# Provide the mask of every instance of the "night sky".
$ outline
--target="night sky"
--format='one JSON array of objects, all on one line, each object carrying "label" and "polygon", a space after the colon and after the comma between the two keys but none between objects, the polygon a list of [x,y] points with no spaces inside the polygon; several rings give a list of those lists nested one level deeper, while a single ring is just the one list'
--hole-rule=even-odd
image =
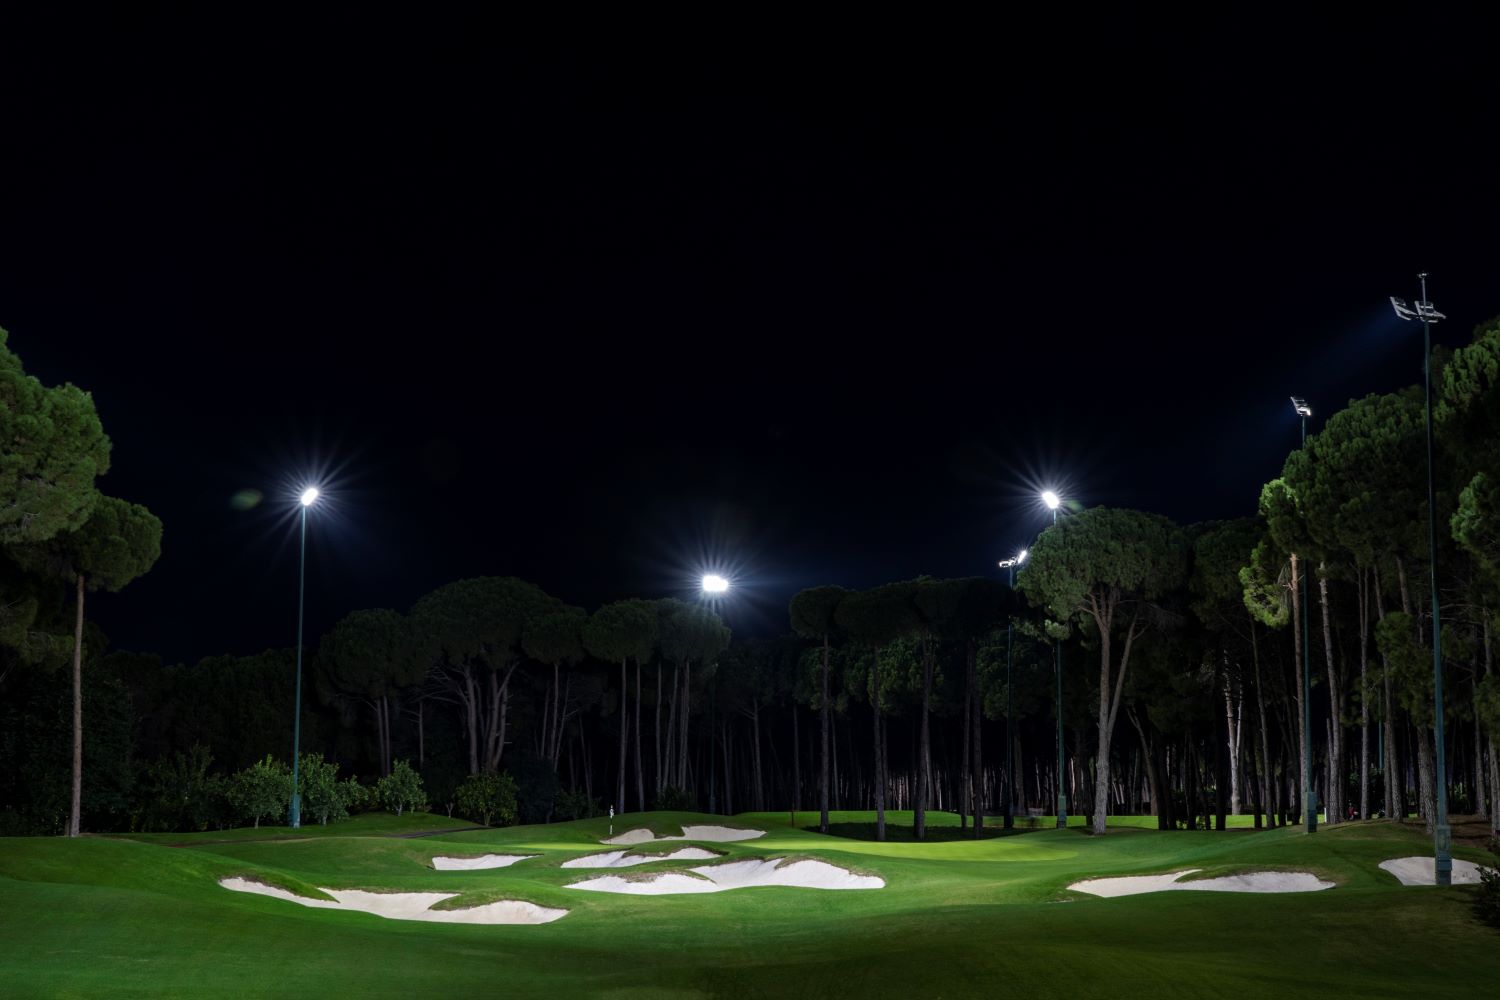
[{"label": "night sky", "polygon": [[[1426,268],[1450,345],[1500,310],[1500,116],[1493,25],[1419,6],[1388,18],[1316,21],[1263,8],[1188,21],[1133,14],[855,34],[703,32],[691,45],[641,24],[580,43],[452,16],[417,24],[356,10],[291,23],[213,22],[165,9],[7,33],[0,65],[0,321],[31,374],[91,389],[115,451],[105,491],[148,505],[166,523],[162,559],[147,577],[90,605],[116,645],[180,659],[290,645],[295,639],[295,486],[314,479],[330,492],[309,529],[308,641],[353,608],[407,607],[430,588],[470,574],[519,575],[585,608],[623,596],[687,595],[704,568],[731,570],[739,586],[726,616],[739,633],[776,633],[795,589],[828,581],[859,587],[917,575],[985,575],[1044,525],[1034,492],[1049,485],[1084,503],[1144,507],[1186,521],[1247,515],[1298,434],[1287,396],[1306,395],[1317,413],[1420,379],[1420,330],[1392,318],[1386,296],[1416,297],[1415,272]],[[267,498],[247,512],[229,502],[250,487]]]}]

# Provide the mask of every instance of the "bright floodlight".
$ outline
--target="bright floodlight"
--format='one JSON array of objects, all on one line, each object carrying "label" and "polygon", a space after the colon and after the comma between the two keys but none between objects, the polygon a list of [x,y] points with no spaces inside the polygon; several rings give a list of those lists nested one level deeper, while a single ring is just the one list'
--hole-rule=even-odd
[{"label": "bright floodlight", "polygon": [[304,490],[300,496],[300,503],[305,507],[309,507],[316,501],[320,494],[319,490],[315,487],[309,487]]},{"label": "bright floodlight", "polygon": [[1029,551],[1023,548],[1017,555],[1009,559],[1001,560],[998,564],[1000,568],[1005,568],[1010,569],[1022,564],[1026,559]]},{"label": "bright floodlight", "polygon": [[706,574],[702,580],[702,588],[705,593],[718,594],[726,592],[729,588],[729,583],[727,579],[717,574]]},{"label": "bright floodlight", "polygon": [[1041,493],[1041,498],[1043,502],[1049,509],[1056,510],[1060,505],[1061,501],[1059,496],[1054,491],[1048,490]]},{"label": "bright floodlight", "polygon": [[1294,396],[1290,398],[1295,411],[1299,416],[1304,417],[1312,416],[1312,412],[1309,406],[1304,399]]}]

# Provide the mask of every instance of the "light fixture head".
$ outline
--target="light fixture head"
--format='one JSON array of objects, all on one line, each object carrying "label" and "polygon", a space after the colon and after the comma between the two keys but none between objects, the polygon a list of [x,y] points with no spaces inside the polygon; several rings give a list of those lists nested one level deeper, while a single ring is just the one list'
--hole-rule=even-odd
[{"label": "light fixture head", "polygon": [[1024,563],[1030,552],[1026,549],[1022,549],[1016,557],[1017,564]]},{"label": "light fixture head", "polygon": [[1312,416],[1312,412],[1309,406],[1303,398],[1292,396],[1290,398],[1296,414],[1302,417],[1308,417]]},{"label": "light fixture head", "polygon": [[721,575],[715,574],[707,574],[703,576],[701,585],[704,592],[710,594],[721,594],[727,592],[729,588],[729,581]]},{"label": "light fixture head", "polygon": [[1404,300],[1393,296],[1389,298],[1397,318],[1408,321],[1416,320],[1418,316],[1416,312],[1410,308]]},{"label": "light fixture head", "polygon": [[1061,500],[1057,493],[1051,490],[1047,490],[1041,493],[1041,501],[1051,510],[1057,510],[1061,503]]},{"label": "light fixture head", "polygon": [[308,486],[301,494],[299,498],[300,502],[303,507],[309,507],[320,497],[320,492],[316,487]]}]

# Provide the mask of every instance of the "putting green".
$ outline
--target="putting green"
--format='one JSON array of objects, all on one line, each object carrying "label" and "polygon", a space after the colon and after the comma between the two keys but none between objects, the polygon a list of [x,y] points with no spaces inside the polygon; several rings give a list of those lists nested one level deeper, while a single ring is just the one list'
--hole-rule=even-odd
[{"label": "putting green", "polygon": [[[616,818],[615,833],[641,825],[672,833],[695,822],[766,830],[763,839],[709,845],[727,861],[774,857],[815,859],[884,879],[887,887],[858,893],[767,886],[709,894],[630,896],[567,889],[581,872],[559,867],[567,859],[600,852],[608,820],[402,838],[402,834],[460,826],[442,816],[368,817],[291,836],[283,829],[150,838],[16,839],[0,841],[0,960],[9,996],[403,996],[445,991],[512,996],[700,997],[717,996],[998,996],[1063,989],[1070,997],[1219,996],[1233,987],[1340,996],[1490,995],[1500,976],[1500,934],[1474,922],[1467,903],[1476,889],[1403,887],[1378,867],[1380,860],[1424,851],[1422,829],[1380,822],[1333,826],[1310,838],[1296,831],[1163,832],[1122,827],[1101,838],[1049,829],[978,841],[872,843],[818,835],[771,813],[728,817],[659,813]],[[400,921],[225,890],[217,880],[236,875],[317,897],[317,888],[458,893],[441,907],[463,907],[509,899],[570,911],[556,922],[532,926],[492,926]],[[1254,871],[1304,871],[1337,884],[1328,891],[1289,895],[1175,892],[1103,900],[1067,891],[1069,882],[1104,876],[1159,874],[1189,868],[1200,878]],[[485,852],[539,855],[499,870],[433,871],[431,857]],[[632,874],[683,870],[699,861],[656,861],[632,867]],[[840,822],[868,824],[870,813],[848,813]]]}]

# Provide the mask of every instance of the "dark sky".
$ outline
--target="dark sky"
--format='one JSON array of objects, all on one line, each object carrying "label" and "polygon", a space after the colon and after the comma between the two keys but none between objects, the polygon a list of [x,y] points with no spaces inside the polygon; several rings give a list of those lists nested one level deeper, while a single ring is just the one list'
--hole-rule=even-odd
[{"label": "dark sky", "polygon": [[[1415,297],[1415,272],[1427,268],[1451,345],[1500,309],[1500,151],[1493,24],[1427,7],[1316,20],[1259,6],[1186,20],[1131,13],[872,32],[732,34],[703,26],[692,44],[638,24],[580,43],[459,17],[386,21],[361,9],[292,22],[213,21],[167,9],[0,32],[0,322],[32,374],[92,390],[115,450],[105,490],[147,505],[165,521],[163,558],[149,576],[93,605],[116,644],[182,659],[293,643],[296,569],[290,488],[315,477],[331,494],[310,522],[309,637],[356,607],[405,607],[434,586],[470,574],[517,574],[576,604],[683,592],[705,565],[731,568],[740,587],[727,617],[740,632],[780,630],[788,594],[807,584],[986,573],[1043,525],[1034,491],[1053,484],[1084,503],[1139,506],[1185,521],[1248,514],[1297,434],[1287,395],[1305,394],[1318,412],[1420,378],[1418,331],[1391,318],[1386,296]],[[228,501],[245,487],[267,495],[248,513]]]}]

